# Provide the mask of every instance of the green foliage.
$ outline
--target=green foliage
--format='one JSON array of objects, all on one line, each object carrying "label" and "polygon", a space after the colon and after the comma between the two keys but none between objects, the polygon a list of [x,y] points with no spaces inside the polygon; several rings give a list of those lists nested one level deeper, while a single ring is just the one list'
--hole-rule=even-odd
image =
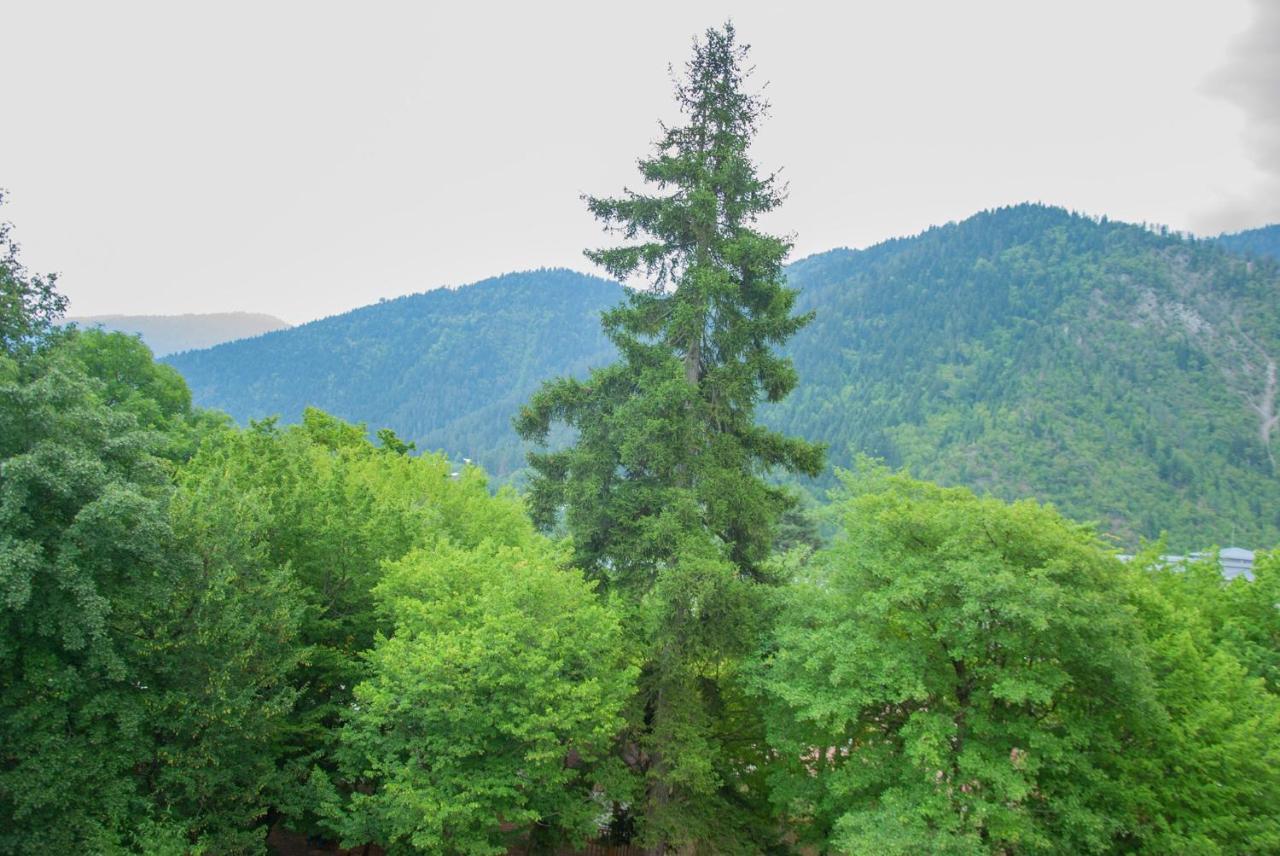
[{"label": "green foliage", "polygon": [[143,808],[129,772],[148,755],[143,700],[130,650],[141,602],[156,595],[159,580],[167,578],[163,472],[149,452],[156,439],[139,429],[130,415],[107,410],[95,396],[95,386],[70,360],[42,357],[38,366],[25,366],[21,381],[0,386],[0,654],[0,852],[79,852],[92,840],[111,841]]},{"label": "green foliage", "polygon": [[[428,544],[498,563],[485,619],[517,628],[513,610],[523,610],[524,631],[545,633],[540,661],[550,682],[543,693],[527,695],[535,651],[513,650],[508,684],[539,708],[504,733],[526,737],[526,752],[492,774],[520,792],[500,813],[580,834],[593,818],[587,762],[617,729],[612,721],[632,678],[613,640],[618,627],[576,575],[560,571],[514,495],[491,496],[478,469],[454,473],[443,456],[410,457],[410,446],[386,430],[375,447],[364,428],[309,409],[301,425],[283,430],[270,421],[240,432],[192,411],[183,382],[135,339],[117,334],[70,331],[19,351],[0,387],[0,676],[0,852],[261,852],[265,818],[274,811],[307,828],[334,824],[313,785],[336,771],[339,727],[358,702],[352,688],[401,679],[393,653],[425,631],[397,612],[396,574],[384,585],[384,565]],[[429,606],[453,615],[476,594],[446,568],[408,563],[397,572],[412,585],[438,584]],[[374,808],[389,797],[363,767],[353,772]],[[583,760],[573,771],[549,755],[552,737]],[[366,744],[366,762],[390,770],[396,748],[387,743],[385,759]],[[536,781],[518,786],[533,759],[545,764]],[[436,695],[446,709],[420,709],[424,717],[447,716],[449,699]],[[465,814],[471,795],[459,791],[452,809]],[[494,628],[484,622],[468,631],[474,643]],[[350,783],[334,774],[330,793],[347,793]],[[474,704],[488,716],[501,711],[480,696]],[[366,661],[380,630],[392,635]]]},{"label": "green foliage", "polygon": [[[238,432],[217,416],[195,410],[181,377],[132,336],[51,327],[62,298],[25,276],[10,252],[6,285],[17,283],[0,375],[0,852],[261,853],[266,818],[274,813],[306,827],[365,822],[394,800],[401,779],[366,774],[365,767],[396,771],[398,743],[363,743],[364,760],[353,769],[361,808],[336,818],[329,810],[353,785],[336,773],[339,728],[353,710],[352,736],[378,712],[377,691],[406,677],[399,655],[426,640],[469,639],[476,668],[492,663],[509,671],[475,697],[471,710],[493,718],[517,717],[478,739],[487,750],[498,733],[526,741],[521,752],[490,768],[489,796],[512,795],[478,810],[471,801],[480,790],[457,789],[440,817],[470,817],[471,841],[487,840],[499,817],[538,821],[542,830],[583,835],[600,809],[589,800],[599,772],[591,763],[611,736],[633,673],[620,657],[617,622],[535,533],[514,495],[491,496],[478,469],[453,472],[444,457],[411,458],[412,445],[384,429],[373,446],[364,428],[309,409],[298,427],[282,429],[271,420]],[[466,628],[428,628],[400,609],[408,588],[440,616],[472,616]],[[426,723],[449,717],[455,697],[426,689],[416,697]],[[513,634],[512,660],[495,660],[489,647],[499,627]],[[481,564],[432,563],[448,548]],[[501,684],[512,695],[500,709],[485,695]],[[414,553],[384,581],[384,563]],[[519,645],[536,631],[541,647]],[[531,681],[540,666],[546,686]]]},{"label": "green foliage", "polygon": [[[186,391],[171,371],[128,360],[126,370],[106,372],[119,386],[92,374],[103,367],[86,361],[79,336],[50,337],[20,351],[12,378],[0,383],[0,852],[157,852],[195,847],[227,854],[260,850],[260,825],[275,767],[268,749],[295,692],[282,681],[296,656],[293,638],[298,609],[285,578],[239,546],[244,522],[207,517],[185,490],[174,495],[163,454],[175,440],[139,420],[153,414],[161,424],[179,431]],[[115,356],[143,346],[123,337],[102,337],[97,356]],[[149,376],[176,383],[153,385],[131,383]]]},{"label": "green foliage", "polygon": [[[1265,658],[1259,641],[1268,625],[1276,627],[1274,582],[1267,617],[1248,609],[1224,623],[1223,600],[1236,599],[1243,605],[1267,597],[1265,585],[1253,590],[1245,579],[1225,585],[1216,562],[1205,562],[1182,573],[1162,565],[1153,548],[1135,563],[1146,568],[1146,577],[1139,580],[1134,601],[1148,644],[1150,667],[1156,680],[1157,697],[1164,715],[1154,720],[1150,744],[1122,758],[1126,781],[1142,820],[1133,837],[1145,853],[1274,853],[1280,850],[1280,816],[1274,811],[1280,796],[1280,701],[1261,679],[1250,674],[1263,662],[1274,664],[1277,652],[1274,635]],[[1261,627],[1251,626],[1258,617],[1264,618]],[[1264,561],[1264,574],[1274,572]]]},{"label": "green foliage", "polygon": [[342,735],[343,770],[356,784],[344,829],[351,844],[373,841],[396,853],[507,853],[505,824],[551,827],[582,840],[595,832],[595,821],[609,806],[593,799],[591,770],[609,748],[620,726],[620,709],[632,690],[634,671],[623,656],[618,623],[576,571],[562,569],[564,557],[521,522],[514,531],[493,531],[490,539],[468,549],[444,538],[389,566],[375,593],[395,629],[368,654],[371,676],[358,686]]},{"label": "green foliage", "polygon": [[848,853],[1102,852],[1127,823],[1125,790],[1111,768],[1156,708],[1136,626],[1123,605],[1125,568],[1100,550],[1089,533],[1030,501],[1011,506],[866,467],[858,477],[850,477],[838,505],[845,535],[815,560],[809,577],[796,586],[765,661],[762,682],[770,702],[770,739],[784,762],[777,775],[777,799],[810,833]]},{"label": "green foliage", "polygon": [[1218,562],[1212,558],[1171,566],[1155,558],[1163,551],[1163,543],[1149,546],[1139,561],[1144,562],[1163,596],[1181,609],[1201,616],[1213,646],[1225,649],[1232,657],[1246,668],[1250,676],[1263,679],[1270,693],[1280,695],[1280,589],[1280,552],[1257,553],[1251,580],[1240,577],[1229,580],[1224,578]]},{"label": "green foliage", "polygon": [[149,349],[139,339],[123,334],[92,329],[79,332],[72,337],[69,346],[70,352],[90,376],[103,381],[102,397],[105,405],[132,413],[143,427],[160,429],[168,427],[176,417],[189,414],[191,410],[191,394],[180,374],[171,367],[156,363]]},{"label": "green foliage", "polygon": [[379,607],[373,592],[383,579],[385,562],[401,559],[414,548],[445,536],[466,547],[528,525],[520,502],[512,495],[490,496],[483,473],[470,467],[452,479],[449,462],[440,456],[410,457],[394,434],[383,433],[381,448],[368,442],[366,429],[309,408],[300,425],[281,429],[273,420],[210,437],[178,478],[181,486],[210,497],[204,515],[246,520],[251,545],[269,567],[287,567],[303,605],[298,635],[306,650],[288,678],[298,695],[276,749],[285,777],[284,791],[276,796],[276,807],[298,827],[310,830],[326,826],[314,809],[310,783],[316,765],[327,775],[336,771],[334,753],[341,720],[353,701],[353,689],[369,672],[362,654],[372,648],[378,631],[391,632],[391,618]]},{"label": "green foliage", "polygon": [[[56,291],[56,275],[31,276],[18,259],[18,245],[11,239],[11,225],[0,220],[0,357],[12,357],[29,350],[49,334],[58,318],[62,316],[67,306],[67,299]],[[0,191],[0,207],[4,202],[4,193]]]},{"label": "green foliage", "polygon": [[723,850],[760,848],[761,840],[744,802],[734,739],[744,731],[734,704],[734,660],[749,649],[760,624],[758,583],[769,578],[768,560],[780,516],[795,503],[791,495],[764,477],[772,471],[818,473],[822,449],[760,428],[752,420],[757,401],[780,401],[797,383],[791,364],[773,351],[809,320],[792,314],[795,293],[783,286],[782,263],[790,243],[755,229],[755,218],[782,200],[773,176],[759,176],[747,152],[766,105],[745,89],[745,50],[729,24],[698,41],[675,95],[687,124],[665,126],[653,156],[640,160],[640,172],[657,194],[587,199],[591,212],[631,243],[587,254],[616,277],[644,276],[650,284],[604,315],[603,326],[622,359],[582,380],[567,377],[546,384],[521,412],[516,425],[521,436],[545,446],[555,423],[572,427],[577,440],[561,450],[531,453],[530,503],[536,521],[549,528],[562,516],[579,565],[621,604],[643,665],[639,696],[632,708],[626,740],[639,748],[629,762],[644,779],[643,834],[652,847],[714,841]]},{"label": "green foliage", "polygon": [[170,501],[170,513],[180,574],[165,594],[146,606],[147,632],[138,655],[157,664],[158,679],[147,715],[151,729],[164,743],[145,770],[144,788],[161,796],[166,813],[198,828],[218,828],[204,817],[221,818],[223,828],[240,832],[204,835],[209,852],[261,852],[264,819],[283,788],[276,753],[290,726],[290,716],[301,690],[294,681],[300,660],[308,654],[301,637],[305,611],[304,596],[289,566],[273,562],[265,548],[271,520],[255,496],[242,494],[234,481],[225,477],[182,480]]},{"label": "green foliage", "polygon": [[[211,437],[179,477],[183,488],[206,499],[200,520],[242,520],[244,542],[266,567],[286,567],[302,604],[298,632],[305,649],[287,679],[297,697],[273,749],[284,774],[272,804],[296,827],[426,852],[481,852],[496,839],[501,819],[580,832],[601,808],[589,802],[587,767],[565,768],[565,755],[571,748],[585,763],[616,730],[611,720],[630,684],[630,672],[619,660],[616,620],[603,611],[577,574],[561,571],[548,545],[533,529],[514,494],[490,495],[483,475],[472,467],[455,474],[442,456],[411,457],[394,433],[379,432],[381,447],[369,443],[366,428],[308,409],[300,425],[282,429],[272,421]],[[436,764],[421,760],[441,746],[451,747]],[[500,748],[524,740],[504,756]]]},{"label": "green foliage", "polygon": [[1130,566],[1112,557],[1088,530],[1029,500],[1012,504],[918,481],[863,463],[836,503],[844,535],[816,557],[785,596],[785,609],[756,670],[777,762],[773,772],[774,798],[800,834],[842,853],[1249,853],[1274,851],[1280,827],[1273,809],[1280,780],[1280,710],[1274,696],[1235,657],[1186,588],[1209,584],[1159,568],[1154,551]]},{"label": "green foliage", "polygon": [[85,330],[66,329],[60,332],[64,351],[91,377],[101,382],[100,396],[107,408],[132,414],[141,427],[157,432],[163,443],[154,451],[158,456],[176,463],[189,460],[206,435],[225,431],[229,424],[226,414],[192,407],[191,394],[180,374],[172,367],[155,362],[149,348],[136,337],[118,333],[107,333],[97,329]]}]

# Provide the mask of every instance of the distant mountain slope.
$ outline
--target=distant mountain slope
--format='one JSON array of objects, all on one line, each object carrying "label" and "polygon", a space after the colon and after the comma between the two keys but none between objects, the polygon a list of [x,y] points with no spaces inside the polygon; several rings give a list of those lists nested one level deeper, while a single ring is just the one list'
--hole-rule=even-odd
[{"label": "distant mountain slope", "polygon": [[[763,414],[777,428],[830,443],[832,464],[847,465],[858,450],[910,466],[917,475],[1012,497],[1051,499],[1073,517],[1097,520],[1126,544],[1169,530],[1173,549],[1199,548],[1213,542],[1266,546],[1280,542],[1280,483],[1272,458],[1280,456],[1280,426],[1271,425],[1280,404],[1272,367],[1280,358],[1280,270],[1274,262],[1244,261],[1216,244],[1073,215],[1060,209],[1028,205],[994,211],[861,251],[837,250],[798,261],[788,269],[803,309],[816,309],[817,318],[791,342],[801,384],[788,400]],[[472,457],[503,478],[523,463],[509,419],[541,379],[605,363],[613,354],[598,328],[597,313],[622,297],[618,285],[566,271],[540,271],[393,301],[260,338],[170,359],[188,377],[198,403],[225,408],[239,419],[279,413],[294,420],[308,403],[375,426],[389,425],[421,446]]]},{"label": "distant mountain slope", "polygon": [[139,335],[158,357],[186,350],[207,348],[222,343],[254,336],[290,327],[288,323],[271,315],[243,312],[167,315],[107,315],[70,317],[66,319],[83,327],[101,326],[105,329]]},{"label": "distant mountain slope", "polygon": [[1280,260],[1280,224],[1273,224],[1261,228],[1230,234],[1221,235],[1216,240],[1223,246],[1231,251],[1239,254],[1271,258]]},{"label": "distant mountain slope", "polygon": [[936,481],[970,485],[1009,498],[1031,496],[1053,501],[1074,518],[1097,520],[1128,543],[1168,530],[1177,546],[1222,542],[1267,545],[1280,542],[1280,483],[1273,458],[1280,457],[1280,428],[1276,427],[1276,364],[1280,359],[1280,271],[1274,263],[1247,264],[1209,241],[1193,241],[1116,222],[1099,222],[1041,205],[997,210],[861,252],[835,251],[797,262],[788,271],[804,309],[817,309],[816,321],[794,340],[793,354],[802,382],[791,398],[766,415],[777,428],[829,442],[834,463],[848,462],[853,451],[867,451]]},{"label": "distant mountain slope", "polygon": [[173,356],[168,361],[185,375],[199,404],[224,409],[239,421],[276,414],[295,421],[307,405],[318,406],[346,419],[390,427],[425,450],[442,449],[483,462],[492,473],[507,474],[523,465],[523,454],[509,423],[516,410],[543,379],[565,372],[581,374],[612,359],[612,348],[599,330],[599,312],[619,301],[623,292],[618,284],[566,270],[542,270],[501,276],[458,289],[441,289],[388,301],[250,340]]}]

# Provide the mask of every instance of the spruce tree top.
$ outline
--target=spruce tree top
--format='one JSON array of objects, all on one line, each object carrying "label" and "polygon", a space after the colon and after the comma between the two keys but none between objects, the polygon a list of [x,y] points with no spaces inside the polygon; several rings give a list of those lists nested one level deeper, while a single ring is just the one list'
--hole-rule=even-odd
[{"label": "spruce tree top", "polygon": [[586,197],[589,209],[623,240],[621,245],[587,252],[588,257],[633,286],[625,303],[603,315],[603,327],[621,352],[621,362],[594,372],[585,383],[567,377],[544,385],[515,422],[522,437],[544,445],[553,422],[564,422],[578,430],[577,444],[563,451],[532,453],[531,507],[536,519],[549,526],[563,509],[583,564],[627,577],[626,568],[648,567],[643,579],[673,559],[654,529],[702,529],[721,545],[715,548],[750,575],[769,551],[776,519],[791,499],[761,478],[773,468],[816,475],[823,461],[822,448],[766,430],[753,422],[756,402],[781,400],[797,383],[790,361],[773,352],[810,319],[792,314],[796,292],[786,288],[782,265],[791,242],[756,229],[756,218],[780,204],[783,194],[775,174],[759,175],[748,148],[768,105],[747,89],[746,46],[738,43],[731,23],[695,41],[693,55],[674,91],[683,122],[663,127],[653,155],[638,162],[648,192],[626,191],[617,198]]},{"label": "spruce tree top", "polygon": [[[770,402],[784,397],[796,383],[790,365],[769,353],[769,345],[784,342],[810,318],[790,316],[795,296],[783,286],[782,262],[792,246],[788,239],[765,234],[753,228],[758,215],[778,207],[784,197],[775,174],[760,176],[747,151],[768,103],[744,89],[749,70],[744,65],[749,46],[737,43],[732,23],[720,30],[710,29],[695,47],[674,95],[686,122],[673,127],[664,126],[654,155],[639,162],[642,178],[657,191],[649,194],[627,190],[618,198],[586,197],[590,211],[628,242],[622,246],[590,251],[585,254],[624,282],[643,275],[649,288],[635,296],[629,309],[613,313],[607,320],[613,338],[658,338],[682,354],[690,383],[702,381],[714,369],[736,363],[747,364],[733,385],[758,383]],[[755,399],[754,390],[741,389],[738,407]]]}]

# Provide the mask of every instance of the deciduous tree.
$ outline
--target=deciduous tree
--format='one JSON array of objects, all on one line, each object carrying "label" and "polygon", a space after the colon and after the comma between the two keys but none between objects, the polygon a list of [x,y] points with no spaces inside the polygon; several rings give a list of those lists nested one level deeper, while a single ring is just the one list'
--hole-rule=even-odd
[{"label": "deciduous tree", "polygon": [[1010,505],[868,467],[850,481],[837,507],[845,530],[838,542],[815,558],[808,578],[797,584],[762,666],[771,741],[782,761],[774,796],[799,831],[842,853],[915,854],[1106,852],[1135,827],[1136,810],[1118,759],[1150,747],[1149,725],[1162,716],[1147,663],[1146,642],[1127,604],[1129,570],[1102,549],[1088,530],[1029,500]]},{"label": "deciduous tree", "polygon": [[599,766],[619,729],[621,708],[632,690],[634,671],[621,645],[618,622],[576,570],[564,568],[564,555],[520,522],[514,531],[494,531],[495,538],[468,548],[444,538],[389,566],[376,594],[394,626],[368,656],[370,676],[357,686],[342,734],[343,771],[355,785],[342,827],[351,844],[374,841],[396,853],[506,854],[512,825],[555,852],[559,837],[589,838],[610,805],[595,800]]}]

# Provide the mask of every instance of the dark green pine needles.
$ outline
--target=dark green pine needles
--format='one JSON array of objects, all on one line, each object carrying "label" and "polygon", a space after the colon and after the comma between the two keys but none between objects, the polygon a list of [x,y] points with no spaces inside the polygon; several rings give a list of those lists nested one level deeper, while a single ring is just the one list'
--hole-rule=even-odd
[{"label": "dark green pine needles", "polygon": [[[560,378],[544,385],[517,417],[517,431],[545,449],[531,455],[530,508],[544,528],[562,522],[573,538],[576,560],[623,609],[643,675],[622,751],[644,784],[643,837],[653,848],[715,838],[724,849],[734,837],[751,850],[751,789],[743,784],[754,724],[734,689],[735,661],[755,644],[761,611],[759,584],[771,580],[766,563],[780,516],[794,503],[790,494],[765,478],[772,470],[817,475],[823,463],[823,448],[764,429],[753,421],[757,402],[785,398],[798,380],[790,362],[774,350],[811,319],[793,314],[795,292],[785,287],[782,266],[791,242],[755,229],[756,217],[779,206],[784,193],[774,174],[760,176],[747,150],[768,105],[745,88],[747,46],[737,43],[732,25],[705,33],[674,92],[685,123],[663,129],[655,154],[639,163],[651,193],[587,199],[589,209],[626,243],[586,254],[618,279],[646,283],[602,318],[621,359],[584,379]],[[566,448],[545,451],[550,428],[559,421],[576,429],[576,441]]]}]

